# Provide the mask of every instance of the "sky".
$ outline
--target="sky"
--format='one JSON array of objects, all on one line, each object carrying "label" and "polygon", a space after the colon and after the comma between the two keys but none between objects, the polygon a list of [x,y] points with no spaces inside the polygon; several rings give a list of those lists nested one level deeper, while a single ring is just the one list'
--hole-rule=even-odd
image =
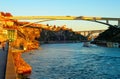
[{"label": "sky", "polygon": [[[120,5],[120,0],[0,0],[0,11],[6,12],[10,12],[13,16],[45,16],[92,16],[105,17],[109,17],[120,18],[120,9],[119,11]],[[107,26],[93,22],[84,21],[80,20],[81,21],[77,21],[71,20],[73,21],[56,21],[44,22],[43,24],[57,25],[59,26],[64,25],[68,25],[66,26],[73,29],[74,30],[78,30],[76,31],[83,30],[90,30],[105,29],[109,27]],[[110,22],[114,24],[116,23],[112,22]]]}]

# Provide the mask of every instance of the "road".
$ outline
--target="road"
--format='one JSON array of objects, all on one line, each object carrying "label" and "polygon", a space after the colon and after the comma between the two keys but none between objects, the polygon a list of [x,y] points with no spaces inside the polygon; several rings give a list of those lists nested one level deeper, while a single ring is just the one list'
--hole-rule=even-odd
[{"label": "road", "polygon": [[5,79],[5,73],[6,69],[7,57],[7,53],[8,49],[7,51],[8,46],[6,45],[4,52],[2,48],[0,48],[0,79]]}]

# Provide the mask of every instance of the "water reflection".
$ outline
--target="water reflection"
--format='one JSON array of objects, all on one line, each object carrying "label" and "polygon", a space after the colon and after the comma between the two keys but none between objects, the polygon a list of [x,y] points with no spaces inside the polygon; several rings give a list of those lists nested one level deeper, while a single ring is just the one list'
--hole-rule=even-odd
[{"label": "water reflection", "polygon": [[27,53],[23,54],[23,58],[33,67],[32,75],[29,77],[32,79],[115,79],[120,78],[120,57],[120,49],[118,48],[113,48],[97,47],[89,47],[91,48],[86,47],[82,47],[82,43],[76,43],[74,44],[54,44],[42,45],[43,50],[35,50],[34,53]]}]

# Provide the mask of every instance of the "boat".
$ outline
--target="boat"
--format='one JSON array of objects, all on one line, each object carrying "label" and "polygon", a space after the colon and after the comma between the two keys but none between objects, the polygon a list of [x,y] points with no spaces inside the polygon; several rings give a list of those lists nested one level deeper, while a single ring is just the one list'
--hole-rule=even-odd
[{"label": "boat", "polygon": [[90,42],[84,42],[83,45],[83,47],[90,47]]},{"label": "boat", "polygon": [[107,42],[107,47],[119,48],[119,43],[113,42]]}]

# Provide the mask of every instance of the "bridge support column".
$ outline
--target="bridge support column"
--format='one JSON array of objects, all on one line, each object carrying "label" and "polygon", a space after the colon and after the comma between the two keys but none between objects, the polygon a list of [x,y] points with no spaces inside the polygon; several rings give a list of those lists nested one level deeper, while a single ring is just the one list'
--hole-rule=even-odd
[{"label": "bridge support column", "polygon": [[84,37],[86,34],[86,32],[84,32]]},{"label": "bridge support column", "polygon": [[85,30],[84,35],[85,36],[87,36],[87,32]]},{"label": "bridge support column", "polygon": [[109,24],[109,20],[106,20],[106,23]]},{"label": "bridge support column", "polygon": [[118,27],[120,27],[120,20],[118,20]]}]

